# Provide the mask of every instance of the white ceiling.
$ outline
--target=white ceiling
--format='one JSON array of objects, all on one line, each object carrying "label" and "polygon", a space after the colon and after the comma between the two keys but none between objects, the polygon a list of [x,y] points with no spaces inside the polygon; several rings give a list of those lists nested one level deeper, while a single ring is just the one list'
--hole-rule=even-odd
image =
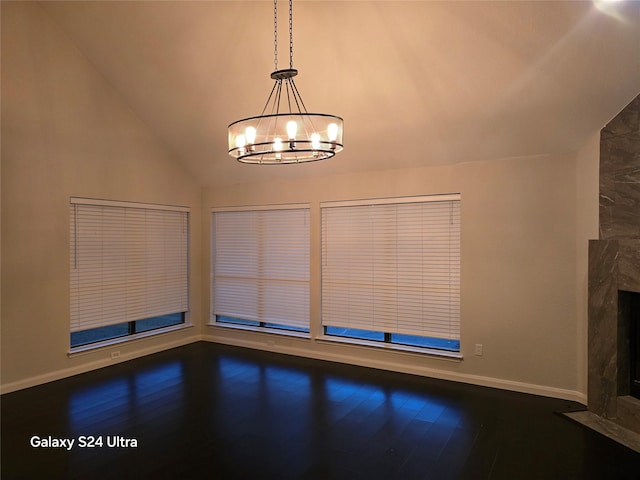
[{"label": "white ceiling", "polygon": [[[330,160],[306,165],[256,166],[239,164],[227,155],[227,125],[235,120],[260,113],[272,86],[273,54],[273,4],[269,1],[120,1],[41,2],[42,6],[141,118],[204,186],[426,165],[433,165],[529,155],[561,153],[576,150],[640,92],[640,1],[605,3],[606,11],[591,1],[552,2],[294,1],[294,67],[301,71],[295,81],[309,110],[342,116],[345,121],[345,151]],[[280,2],[279,69],[288,67],[287,2]]]}]

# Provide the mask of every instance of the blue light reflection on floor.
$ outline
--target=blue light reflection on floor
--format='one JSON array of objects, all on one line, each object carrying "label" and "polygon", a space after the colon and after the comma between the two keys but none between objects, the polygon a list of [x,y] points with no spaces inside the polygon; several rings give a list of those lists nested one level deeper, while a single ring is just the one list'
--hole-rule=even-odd
[{"label": "blue light reflection on floor", "polygon": [[325,389],[327,397],[334,406],[333,411],[328,413],[333,417],[339,417],[357,408],[360,412],[371,412],[386,403],[389,408],[393,409],[394,415],[400,418],[416,419],[428,422],[440,421],[445,419],[447,423],[454,427],[462,421],[460,411],[425,394],[424,395],[392,390],[387,392],[383,389],[338,378],[328,377],[325,381]]},{"label": "blue light reflection on floor", "polygon": [[72,432],[79,433],[91,428],[102,429],[107,420],[127,413],[131,400],[131,385],[126,379],[121,378],[105,382],[77,392],[70,399],[68,409],[70,424]]},{"label": "blue light reflection on floor", "polygon": [[250,361],[231,357],[221,357],[214,365],[213,375],[218,379],[215,383],[218,389],[214,392],[215,400],[220,406],[215,410],[225,411],[225,415],[214,418],[214,428],[220,429],[231,443],[242,435],[243,429],[248,427],[260,418],[261,397],[263,393],[261,387],[261,367]]},{"label": "blue light reflection on floor", "polygon": [[221,380],[232,380],[236,381],[240,380],[249,383],[258,383],[261,373],[261,368],[252,362],[229,357],[223,357],[218,362],[218,367]]},{"label": "blue light reflection on floor", "polygon": [[428,395],[421,395],[399,391],[395,391],[390,394],[391,403],[398,415],[406,415],[419,420],[433,423],[440,420],[445,413],[455,425],[459,422],[460,413],[457,409],[453,409],[450,404],[446,404]]},{"label": "blue light reflection on floor", "polygon": [[162,427],[162,419],[169,417],[163,405],[172,405],[171,409],[177,409],[178,417],[172,412],[172,422],[180,422],[180,413],[183,402],[183,390],[182,381],[183,371],[181,362],[172,362],[150,369],[142,370],[128,377],[108,380],[85,389],[79,390],[70,397],[68,407],[68,417],[71,431],[75,434],[118,433],[118,424],[134,411],[140,422],[152,424],[155,429]]},{"label": "blue light reflection on floor", "polygon": [[358,383],[338,378],[328,377],[325,381],[325,389],[328,399],[332,401],[341,401],[353,394],[361,385]]},{"label": "blue light reflection on floor", "polygon": [[[263,379],[266,400],[272,415],[267,420],[268,429],[275,435],[275,439],[285,445],[304,436],[306,431],[311,428],[313,411],[311,403],[312,393],[309,373],[293,369],[274,366],[269,366],[264,369]],[[296,418],[296,422],[289,421],[292,416]]]},{"label": "blue light reflection on floor", "polygon": [[181,362],[173,362],[154,369],[143,370],[134,375],[133,379],[138,393],[150,396],[161,396],[174,387],[181,385],[183,380],[183,371]]},{"label": "blue light reflection on floor", "polygon": [[376,386],[350,381],[335,377],[326,377],[324,383],[325,391],[330,409],[326,414],[331,419],[339,419],[348,415],[352,419],[361,421],[374,412],[378,408],[384,404],[387,399],[383,389]]},{"label": "blue light reflection on floor", "polygon": [[179,362],[172,362],[157,368],[142,371],[133,377],[134,390],[138,409],[138,415],[141,421],[147,423],[153,423],[155,428],[162,427],[168,428],[181,424],[184,413],[182,406],[184,402],[183,375],[183,365]]},{"label": "blue light reflection on floor", "polygon": [[[247,406],[251,403],[259,405],[260,402],[267,402],[271,405],[290,405],[299,408],[300,402],[310,397],[311,381],[308,374],[294,369],[271,366],[262,368],[252,363],[227,357],[219,359],[218,366],[221,397],[217,400],[232,404],[243,404]],[[244,385],[238,389],[238,382]]]},{"label": "blue light reflection on floor", "polygon": [[270,390],[283,393],[298,398],[310,397],[310,381],[309,374],[291,369],[272,366],[264,368],[264,379],[269,386]]},{"label": "blue light reflection on floor", "polygon": [[[312,424],[314,412],[311,403],[312,396],[311,385],[312,381],[309,373],[293,368],[273,365],[261,366],[231,357],[222,357],[217,363],[216,373],[219,387],[216,393],[216,400],[225,406],[220,409],[227,413],[224,417],[215,418],[213,427],[229,441],[225,446],[234,452],[246,454],[257,448],[263,453],[267,451],[274,462],[283,462],[273,466],[275,470],[288,471],[295,470],[295,463],[306,464],[312,452],[307,443],[300,440],[307,437]],[[265,442],[256,436],[256,429],[268,435],[269,442]],[[291,422],[290,418],[296,418],[296,422]],[[283,450],[289,454],[282,456]]]}]

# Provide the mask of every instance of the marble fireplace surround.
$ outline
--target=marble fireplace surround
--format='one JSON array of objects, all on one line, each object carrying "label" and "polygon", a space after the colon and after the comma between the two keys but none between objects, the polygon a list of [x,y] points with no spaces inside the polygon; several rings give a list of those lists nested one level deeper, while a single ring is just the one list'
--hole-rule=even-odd
[{"label": "marble fireplace surround", "polygon": [[630,319],[625,320],[624,312],[629,310],[628,295],[621,296],[619,292],[631,292],[640,293],[640,94],[601,130],[600,139],[599,196],[599,240],[591,240],[589,244],[588,275],[588,413],[594,415],[597,421],[609,422],[640,434],[640,400],[630,396],[629,329]]},{"label": "marble fireplace surround", "polygon": [[629,396],[629,355],[618,345],[624,345],[628,338],[628,330],[623,323],[620,313],[623,309],[619,299],[619,291],[640,293],[640,240],[591,240],[589,246],[589,335],[588,352],[589,358],[588,381],[588,407],[590,412],[640,434],[640,400]]}]

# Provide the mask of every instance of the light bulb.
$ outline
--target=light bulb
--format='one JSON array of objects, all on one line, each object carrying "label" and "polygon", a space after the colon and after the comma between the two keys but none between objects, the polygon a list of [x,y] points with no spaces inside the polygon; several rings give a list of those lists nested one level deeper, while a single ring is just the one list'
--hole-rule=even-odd
[{"label": "light bulb", "polygon": [[297,130],[297,122],[296,122],[292,120],[287,122],[286,127],[287,132],[289,140],[294,140],[296,136]]},{"label": "light bulb", "polygon": [[311,141],[312,147],[315,151],[316,150],[320,148],[320,135],[317,133],[313,133],[310,138],[311,138]]},{"label": "light bulb", "polygon": [[243,155],[245,152],[246,140],[244,135],[241,134],[237,136],[235,140],[236,146],[238,149],[240,155]]},{"label": "light bulb", "polygon": [[297,124],[295,121],[291,120],[287,122],[286,127],[288,137],[289,141],[289,149],[291,149],[292,150],[296,148],[296,144],[295,139],[297,131]]},{"label": "light bulb", "polygon": [[245,130],[246,140],[247,143],[251,145],[255,143],[256,135],[256,128],[252,126],[248,126]]},{"label": "light bulb", "polygon": [[279,160],[281,159],[281,153],[279,153],[283,150],[283,146],[282,141],[280,138],[275,138],[274,141],[273,145],[273,149],[276,153],[275,154],[275,158]]},{"label": "light bulb", "polygon": [[338,132],[338,125],[334,123],[332,123],[328,125],[327,132],[329,141],[334,142],[337,140]]}]

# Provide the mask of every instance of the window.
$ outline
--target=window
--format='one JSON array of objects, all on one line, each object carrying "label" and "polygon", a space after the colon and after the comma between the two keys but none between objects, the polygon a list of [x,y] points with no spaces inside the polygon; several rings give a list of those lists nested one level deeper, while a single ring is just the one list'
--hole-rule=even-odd
[{"label": "window", "polygon": [[309,206],[288,205],[279,207],[222,209],[213,211],[212,226],[212,322],[219,325],[241,325],[251,328],[267,328],[287,332],[309,332]]},{"label": "window", "polygon": [[185,323],[189,294],[188,282],[189,260],[188,208],[151,205],[77,198],[72,198],[70,208],[70,286],[71,328],[70,343],[72,348],[93,343],[134,335]]},{"label": "window", "polygon": [[122,323],[89,329],[75,332],[71,332],[71,347],[78,347],[99,342],[128,336],[159,329],[166,327],[178,325],[185,323],[185,312],[144,319],[135,321]]},{"label": "window", "polygon": [[322,323],[325,334],[363,340],[458,352],[460,347],[460,197],[455,195],[345,202],[327,202],[321,204],[322,224]]}]

